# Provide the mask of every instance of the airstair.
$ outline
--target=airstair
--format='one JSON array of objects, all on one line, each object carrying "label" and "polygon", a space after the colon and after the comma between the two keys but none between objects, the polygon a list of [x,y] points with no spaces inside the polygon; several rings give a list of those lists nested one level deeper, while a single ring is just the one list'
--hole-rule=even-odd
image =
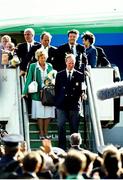
[{"label": "airstair", "polygon": [[[88,99],[83,102],[84,112],[83,110],[84,117],[80,117],[81,121],[79,130],[81,134],[83,141],[83,146],[88,149],[96,151],[98,146],[110,143],[118,144],[123,147],[122,137],[123,125],[122,120],[123,100],[121,96],[121,101],[112,99],[101,102],[101,101],[97,99],[96,90],[101,86],[105,86],[106,83],[113,82],[113,68],[98,69],[100,68],[89,69],[91,76],[86,76],[86,80],[87,88]],[[39,138],[39,133],[38,135],[39,130],[37,125],[36,120],[32,120],[28,114],[27,107],[27,103],[26,105],[25,99],[21,98],[22,90],[24,86],[24,78],[19,76],[19,68],[15,69],[1,69],[0,74],[0,123],[4,125],[4,127],[9,133],[13,133],[22,134],[27,142],[29,149],[38,149],[42,144]],[[49,133],[52,138],[52,145],[57,147],[58,142],[57,123],[55,118],[50,123],[49,129]],[[67,122],[66,124],[67,141],[69,147],[69,127]],[[117,108],[117,114],[115,111]],[[119,104],[120,102],[120,108]]]}]

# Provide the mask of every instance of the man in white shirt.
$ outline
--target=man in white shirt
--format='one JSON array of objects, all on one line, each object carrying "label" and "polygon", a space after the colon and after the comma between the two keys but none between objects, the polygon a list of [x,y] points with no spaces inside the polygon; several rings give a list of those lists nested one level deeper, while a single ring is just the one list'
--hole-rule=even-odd
[{"label": "man in white shirt", "polygon": [[40,37],[40,44],[36,45],[34,45],[31,49],[31,50],[28,54],[27,58],[27,62],[32,63],[32,62],[36,62],[37,60],[35,58],[35,53],[38,49],[42,48],[40,49],[45,49],[48,54],[47,62],[52,64],[54,69],[55,69],[55,65],[53,64],[57,61],[55,61],[56,57],[57,49],[56,47],[50,45],[52,37],[50,33],[48,32],[43,32]]}]

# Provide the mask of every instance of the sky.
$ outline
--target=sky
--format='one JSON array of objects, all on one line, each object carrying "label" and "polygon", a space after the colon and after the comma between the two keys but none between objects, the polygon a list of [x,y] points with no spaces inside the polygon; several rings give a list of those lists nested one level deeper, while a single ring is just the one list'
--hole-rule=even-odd
[{"label": "sky", "polygon": [[20,18],[27,17],[36,17],[40,16],[41,17],[54,18],[58,18],[62,17],[67,18],[71,16],[83,16],[85,17],[94,16],[98,14],[98,16],[105,16],[109,13],[119,13],[123,12],[123,0],[75,0],[0,0],[0,4],[1,8],[0,13],[0,20],[3,21],[6,19]]}]

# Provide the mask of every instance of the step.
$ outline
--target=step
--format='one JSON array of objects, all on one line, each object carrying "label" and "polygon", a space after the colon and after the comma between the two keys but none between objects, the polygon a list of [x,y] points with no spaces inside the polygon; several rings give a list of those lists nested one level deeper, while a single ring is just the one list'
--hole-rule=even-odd
[{"label": "step", "polygon": [[[38,126],[37,122],[32,122],[28,124],[30,125],[29,126],[30,130],[38,130]],[[58,128],[56,123],[50,123],[48,129],[49,127],[49,130],[55,129],[56,131]],[[80,129],[84,128],[84,122],[80,122],[79,130],[82,130]],[[66,123],[65,127],[66,125],[66,129],[69,129],[69,123]],[[87,123],[87,127],[90,127],[90,123]]]},{"label": "step", "polygon": [[[40,149],[40,146],[42,146],[42,141],[38,139],[34,139],[36,140],[30,140],[31,148],[31,150],[35,150]],[[51,140],[52,146],[54,147],[58,147],[58,141]],[[87,140],[87,144],[89,144],[90,140],[88,138]],[[69,144],[68,146],[69,142],[70,141],[67,141],[67,145],[69,148]],[[91,150],[91,148],[87,147],[87,148]],[[84,142],[82,145],[84,146]]]},{"label": "step", "polygon": [[[37,123],[37,120],[31,120],[29,121],[30,137],[30,143],[31,149],[36,149],[40,148],[40,147],[42,144],[41,140],[39,138],[39,131]],[[52,141],[51,139],[52,145],[57,147],[58,145],[58,129],[56,120],[52,120],[54,121],[50,122],[48,130],[50,136],[51,135],[52,137]],[[81,132],[82,139],[84,139],[84,122],[82,118],[81,119],[79,129],[80,134]],[[90,137],[91,130],[91,126],[90,122],[87,121],[86,124],[87,128],[87,132],[86,132],[88,137],[87,138],[86,137],[86,142],[89,142],[88,138],[89,137]],[[69,128],[69,124],[70,123],[66,122],[66,130],[67,142],[69,145],[70,133]]]},{"label": "step", "polygon": [[[30,135],[30,143],[31,149],[34,148],[39,148],[40,146],[41,145],[42,145],[40,138],[39,140],[39,135],[35,132],[36,133],[31,132]],[[51,135],[52,139],[51,140],[53,146],[58,146],[58,137],[57,133],[52,134],[54,133],[50,134],[50,132],[49,135]],[[66,134],[67,140],[68,143],[70,138],[69,132],[68,130],[67,132],[67,136]],[[86,139],[86,143],[88,141],[89,143],[90,137],[89,135]],[[84,139],[84,134],[85,133],[81,132],[82,139]]]}]

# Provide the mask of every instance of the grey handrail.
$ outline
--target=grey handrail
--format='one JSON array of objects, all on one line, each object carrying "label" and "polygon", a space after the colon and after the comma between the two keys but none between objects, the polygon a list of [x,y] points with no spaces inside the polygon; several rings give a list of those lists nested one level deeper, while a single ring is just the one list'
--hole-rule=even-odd
[{"label": "grey handrail", "polygon": [[91,90],[89,78],[90,77],[86,76],[87,89],[88,93],[88,97],[89,105],[91,113],[90,113],[92,121],[93,128],[94,134],[96,145],[96,146],[100,146],[100,140],[98,135],[98,131],[96,122],[96,118],[94,106],[93,101]]},{"label": "grey handrail", "polygon": [[[22,98],[23,113],[24,127],[25,141],[26,139],[28,150],[30,150],[30,143],[29,128],[29,120],[27,108],[26,103],[24,98]],[[21,79],[21,83],[22,87],[21,87],[23,91],[24,85],[24,77],[21,76],[20,79]]]},{"label": "grey handrail", "polygon": [[19,127],[20,135],[21,133],[24,137],[23,124],[23,118],[22,111],[21,98],[21,88],[19,74],[19,67],[17,67],[16,70],[16,74],[17,88],[17,93],[18,97],[17,95],[18,99],[18,104],[19,118]]},{"label": "grey handrail", "polygon": [[88,91],[88,98],[91,112],[91,116],[93,128],[95,137],[96,144],[97,148],[99,146],[103,146],[104,144],[104,140],[101,126],[101,122],[100,122],[98,109],[97,104],[97,98],[94,91],[94,88],[92,78],[91,69],[89,66],[89,76],[86,76],[87,87]]}]

